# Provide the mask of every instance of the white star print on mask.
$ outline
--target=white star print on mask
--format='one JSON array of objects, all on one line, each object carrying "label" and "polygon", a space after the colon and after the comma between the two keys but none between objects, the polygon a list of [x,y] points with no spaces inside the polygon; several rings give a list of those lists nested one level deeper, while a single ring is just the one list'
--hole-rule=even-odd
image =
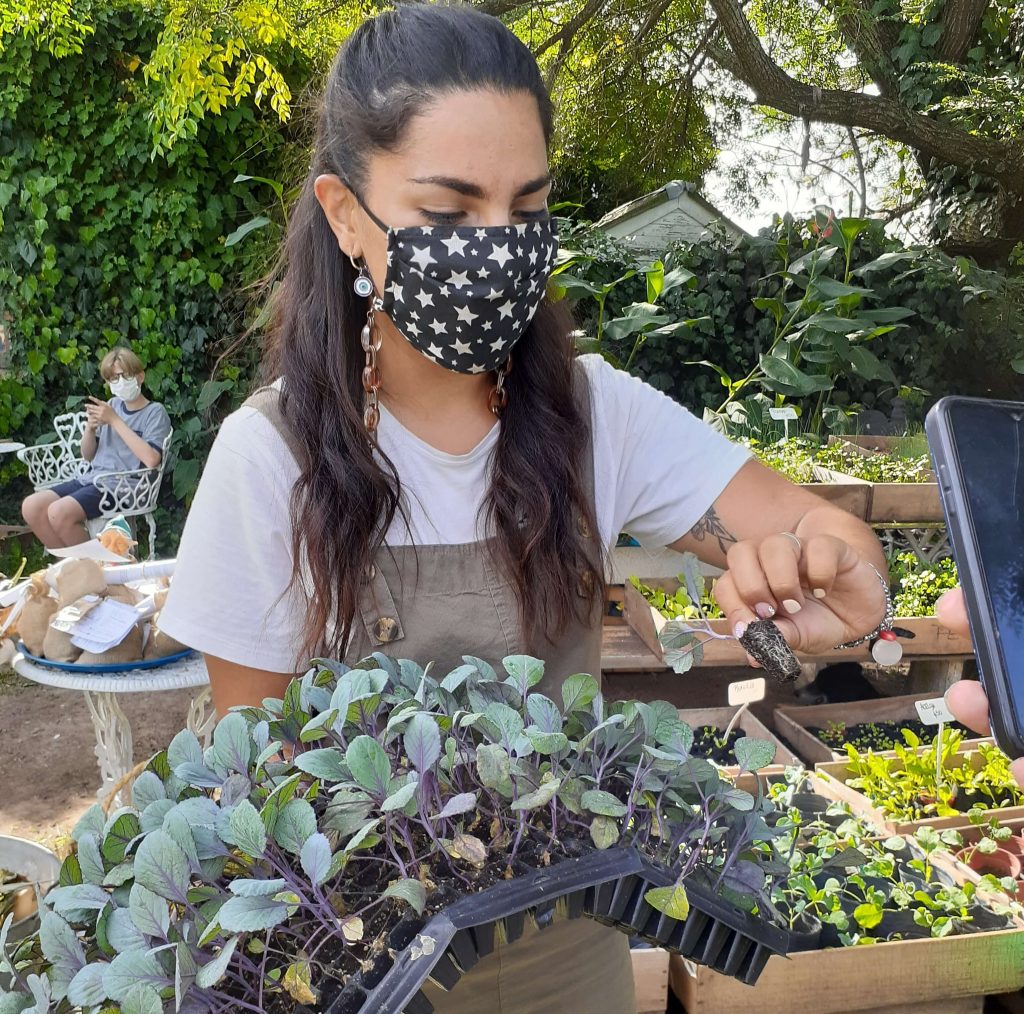
[{"label": "white star print on mask", "polygon": [[554,265],[557,240],[553,222],[548,220],[524,225],[482,228],[476,227],[387,229],[390,264],[385,281],[382,309],[408,341],[428,357],[451,370],[479,374],[500,367],[529,324],[544,296],[545,284]]}]

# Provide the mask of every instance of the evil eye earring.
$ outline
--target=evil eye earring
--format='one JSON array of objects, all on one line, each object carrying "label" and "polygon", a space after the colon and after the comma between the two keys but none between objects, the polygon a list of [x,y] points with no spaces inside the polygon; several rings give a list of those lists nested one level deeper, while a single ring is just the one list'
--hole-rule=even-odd
[{"label": "evil eye earring", "polygon": [[350,255],[350,261],[355,269],[358,271],[358,275],[353,284],[353,288],[357,296],[363,298],[367,298],[373,294],[374,288],[373,282],[364,263],[359,265]]}]

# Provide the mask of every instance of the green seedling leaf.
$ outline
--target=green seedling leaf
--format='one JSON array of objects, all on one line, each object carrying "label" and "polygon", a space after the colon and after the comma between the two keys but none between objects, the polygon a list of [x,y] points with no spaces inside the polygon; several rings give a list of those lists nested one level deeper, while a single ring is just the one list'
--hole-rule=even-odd
[{"label": "green seedling leaf", "polygon": [[186,903],[190,879],[190,872],[187,856],[180,846],[164,830],[157,830],[144,837],[135,854],[135,874],[137,882],[161,897],[179,904]]},{"label": "green seedling leaf", "polygon": [[681,921],[687,919],[690,907],[687,893],[683,884],[677,884],[672,886],[649,889],[645,894],[645,899],[651,907],[674,919]]},{"label": "green seedling leaf", "polygon": [[425,908],[427,895],[425,886],[418,880],[408,878],[393,882],[382,892],[382,897],[391,897],[398,898],[408,903],[420,916]]},{"label": "green seedling leaf", "polygon": [[304,844],[317,830],[316,817],[311,805],[305,799],[298,798],[289,800],[281,809],[274,826],[273,837],[281,848],[295,855],[299,855]]},{"label": "green seedling leaf", "polygon": [[422,773],[433,769],[441,755],[440,735],[437,723],[433,717],[424,713],[417,713],[409,722],[404,736],[403,745],[410,762],[416,770]]},{"label": "green seedling leaf", "polygon": [[615,819],[607,816],[599,815],[592,820],[590,827],[590,836],[595,846],[598,850],[609,848],[618,842],[620,835],[619,826]]},{"label": "green seedling leaf", "polygon": [[324,834],[317,832],[307,839],[300,852],[300,860],[303,870],[312,883],[318,886],[325,882],[329,874],[332,860],[332,852],[327,838]]},{"label": "green seedling leaf", "polygon": [[[355,738],[349,745],[345,755],[345,761],[353,777],[358,784],[379,799],[383,799],[387,796],[391,781],[391,770],[390,761],[385,751],[377,741],[370,736],[362,735]],[[407,729],[406,740],[409,734]],[[433,721],[428,719],[433,726]]]},{"label": "green seedling leaf", "polygon": [[479,744],[476,749],[476,756],[477,772],[482,784],[486,787],[501,791],[505,789],[511,790],[510,773],[510,758],[508,753],[502,746],[495,744]]},{"label": "green seedling leaf", "polygon": [[511,804],[511,810],[529,810],[537,808],[550,802],[557,792],[561,783],[561,779],[554,778],[541,784],[537,789],[519,796]]},{"label": "green seedling leaf", "polygon": [[734,752],[741,770],[748,771],[755,771],[772,763],[775,756],[775,745],[769,741],[754,739],[749,736],[738,739],[734,747]]},{"label": "green seedling leaf", "polygon": [[229,828],[235,844],[247,855],[255,859],[261,858],[266,850],[267,840],[266,829],[258,810],[245,798],[233,808],[229,820]]},{"label": "green seedling leaf", "polygon": [[217,920],[222,929],[231,933],[254,932],[264,931],[283,922],[288,916],[288,905],[268,897],[252,897],[237,896],[228,899],[218,910]]},{"label": "green seedling leaf", "polygon": [[446,802],[436,819],[442,819],[454,817],[473,810],[477,802],[476,792],[467,792],[455,795]]},{"label": "green seedling leaf", "polygon": [[197,985],[203,989],[209,989],[216,985],[223,977],[237,946],[239,938],[233,935],[224,945],[215,957],[197,970],[195,980]]},{"label": "green seedling leaf", "polygon": [[562,685],[561,692],[563,703],[563,714],[567,715],[588,707],[596,697],[599,691],[599,686],[594,677],[588,674],[576,674],[569,677]]},{"label": "green seedling leaf", "polygon": [[341,750],[335,747],[330,747],[305,751],[296,755],[294,759],[295,766],[314,777],[331,784],[346,780],[349,776]]},{"label": "green seedling leaf", "polygon": [[588,790],[582,794],[581,802],[584,809],[596,814],[612,817],[621,817],[627,813],[627,806],[610,793],[602,790]]}]

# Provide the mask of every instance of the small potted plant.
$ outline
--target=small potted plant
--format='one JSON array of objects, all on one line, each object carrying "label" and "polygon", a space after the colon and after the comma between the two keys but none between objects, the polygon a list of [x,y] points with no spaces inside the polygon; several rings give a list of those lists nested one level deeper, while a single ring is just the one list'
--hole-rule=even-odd
[{"label": "small potted plant", "polygon": [[[318,1008],[340,1014],[414,1008],[427,975],[449,988],[492,946],[497,922],[514,941],[529,913],[562,904],[569,916],[588,915],[752,983],[772,954],[788,950],[789,928],[767,906],[775,831],[765,819],[774,808],[763,793],[741,791],[692,750],[693,734],[667,702],[605,702],[593,677],[577,674],[564,682],[559,703],[535,691],[544,663],[522,655],[506,658],[501,674],[475,657],[440,679],[414,663],[376,655],[353,669],[325,660],[290,684],[283,698],[225,715],[205,752],[190,731],[180,732],[132,786],[132,805],[108,815],[92,808],[74,830],[76,849],[62,867],[60,885],[47,896],[40,933],[19,946],[8,963],[20,998],[42,997],[58,1011],[115,1004],[123,1011],[156,1009],[165,995],[187,1011]],[[771,746],[747,738],[733,747],[745,770],[756,769]]]}]

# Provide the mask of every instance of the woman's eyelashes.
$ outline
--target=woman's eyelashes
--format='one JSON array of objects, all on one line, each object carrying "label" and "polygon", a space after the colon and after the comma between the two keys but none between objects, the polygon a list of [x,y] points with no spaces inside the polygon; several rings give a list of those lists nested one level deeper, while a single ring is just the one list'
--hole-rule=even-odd
[{"label": "woman's eyelashes", "polygon": [[[454,226],[465,223],[467,216],[466,212],[461,211],[445,212],[437,212],[424,209],[420,209],[420,214],[430,225],[447,226]],[[526,221],[539,221],[547,219],[550,213],[546,207],[541,209],[533,210],[521,209],[513,211],[512,215],[514,219]]]}]

